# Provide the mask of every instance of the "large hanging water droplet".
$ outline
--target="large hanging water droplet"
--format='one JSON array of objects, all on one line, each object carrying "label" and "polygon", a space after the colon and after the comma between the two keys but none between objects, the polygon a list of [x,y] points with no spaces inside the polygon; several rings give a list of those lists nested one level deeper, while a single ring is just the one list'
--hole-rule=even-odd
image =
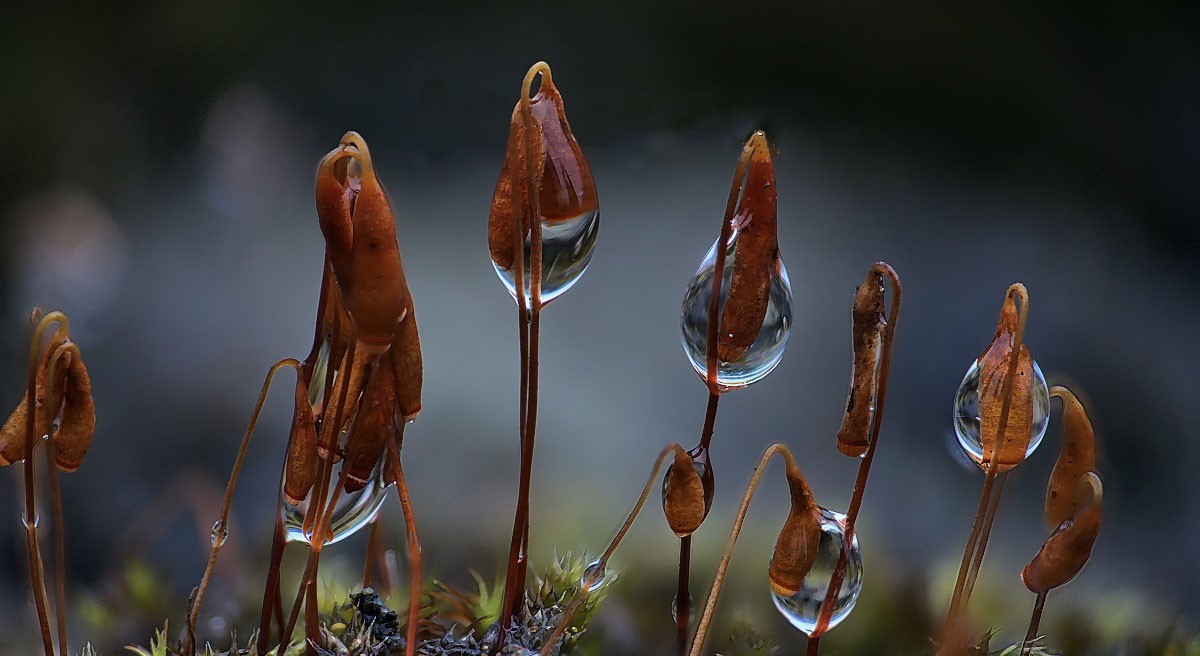
[{"label": "large hanging water droplet", "polygon": [[[807,635],[811,635],[817,624],[823,602],[829,589],[830,582],[845,540],[845,515],[820,508],[822,533],[817,556],[799,591],[789,597],[772,592],[772,599],[777,609],[792,625]],[[840,591],[834,602],[826,630],[832,629],[847,617],[854,608],[862,588],[863,580],[862,556],[856,536],[851,545]]]},{"label": "large hanging water droplet", "polygon": [[[386,492],[390,486],[383,481],[383,465],[382,460],[374,469],[365,486],[357,492],[339,494],[337,503],[330,517],[331,536],[324,544],[333,544],[352,535],[376,517],[386,498]],[[308,498],[296,505],[290,504],[281,494],[285,537],[288,542],[310,543],[315,527],[315,517],[306,517],[311,507],[316,513],[314,500],[318,492],[315,485]],[[341,462],[333,467],[327,500],[332,498],[340,475]]]},{"label": "large hanging water droplet", "polygon": [[[583,274],[591,260],[599,228],[600,210],[596,208],[574,217],[563,220],[542,221],[542,280],[540,296],[543,305],[547,304],[573,286]],[[527,303],[532,303],[531,290],[531,239],[527,235],[524,251],[524,284]],[[502,282],[515,299],[516,292],[513,267],[503,269],[493,261],[493,267]]]},{"label": "large hanging water droplet", "polygon": [[[742,388],[760,380],[773,370],[782,359],[792,323],[792,292],[786,269],[781,260],[777,260],[777,269],[772,275],[767,308],[759,334],[748,350],[737,361],[729,362],[718,359],[717,385],[724,390]],[[718,249],[719,238],[708,251],[695,274],[689,282],[682,305],[681,329],[684,349],[693,367],[703,380],[707,377],[708,312]],[[735,228],[731,234],[726,253],[718,311],[719,316],[730,288],[733,274],[734,255],[738,232]]]},{"label": "large hanging water droplet", "polygon": [[[982,462],[984,450],[980,430],[979,404],[980,368],[977,361],[973,361],[955,395],[953,415],[954,428],[959,445],[968,456],[976,463]],[[1034,452],[1043,440],[1049,421],[1049,389],[1042,371],[1035,360],[1033,367],[1035,378],[1032,407],[1033,417],[1031,437],[1026,452],[1026,457]]]}]

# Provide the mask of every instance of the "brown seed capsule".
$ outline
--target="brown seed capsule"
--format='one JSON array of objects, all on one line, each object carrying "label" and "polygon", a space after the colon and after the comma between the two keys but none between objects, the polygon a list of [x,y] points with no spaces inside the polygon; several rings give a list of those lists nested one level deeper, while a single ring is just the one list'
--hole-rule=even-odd
[{"label": "brown seed capsule", "polygon": [[[675,458],[664,479],[663,486],[663,508],[668,524],[677,537],[687,537],[700,527],[710,510],[712,497],[710,469],[698,462],[677,444],[674,447]],[[710,482],[706,485],[705,477],[700,474],[704,470]]]},{"label": "brown seed capsule", "polygon": [[493,261],[501,268],[507,270],[513,268],[516,218],[521,217],[521,229],[527,234],[531,226],[528,219],[529,208],[518,207],[515,200],[527,198],[531,189],[538,194],[540,219],[547,223],[571,219],[598,208],[598,197],[590,167],[573,135],[565,113],[565,105],[547,66],[540,62],[531,70],[541,70],[542,79],[539,91],[529,100],[534,130],[528,137],[533,145],[535,180],[530,181],[527,174],[525,122],[519,102],[512,116],[506,155],[495,191],[489,219],[489,247]]},{"label": "brown seed capsule", "polygon": [[27,398],[24,394],[17,406],[0,429],[0,467],[22,461],[26,456],[26,428],[28,420],[28,407]]},{"label": "brown seed capsule", "polygon": [[875,408],[882,331],[886,324],[883,312],[884,288],[882,275],[873,268],[856,291],[852,312],[852,332],[853,360],[851,384],[843,423],[838,435],[838,449],[847,456],[857,457],[865,453],[869,444],[869,431]]},{"label": "brown seed capsule", "polygon": [[356,417],[348,434],[345,449],[345,460],[343,465],[347,476],[344,488],[346,492],[350,493],[363,489],[383,454],[386,442],[396,432],[396,412],[397,406],[391,360],[383,357],[374,371],[370,373]]},{"label": "brown seed capsule", "polygon": [[1033,387],[1036,383],[1033,366],[1033,356],[1022,341],[1011,391],[1011,400],[1004,435],[997,440],[1000,430],[1000,422],[1005,402],[1005,391],[1019,318],[1015,299],[1025,288],[1014,285],[1006,295],[993,341],[978,359],[980,374],[979,399],[980,434],[983,444],[984,459],[980,464],[986,471],[988,463],[995,462],[1000,472],[1012,469],[1024,460],[1032,432],[1033,418]]},{"label": "brown seed capsule", "polygon": [[54,436],[55,454],[55,462],[59,469],[69,473],[78,469],[90,446],[94,435],[96,420],[90,378],[78,350],[76,348],[70,355],[65,380],[61,419],[59,427]]},{"label": "brown seed capsule", "polygon": [[318,475],[320,459],[317,450],[318,439],[309,391],[302,377],[297,375],[292,426],[288,446],[284,480],[284,495],[289,504],[298,505],[307,497]]},{"label": "brown seed capsule", "polygon": [[421,409],[421,398],[423,379],[423,365],[419,334],[414,310],[410,301],[406,317],[398,327],[388,356],[391,360],[391,369],[395,376],[394,380],[396,400],[403,421],[414,421]]},{"label": "brown seed capsule", "polygon": [[1084,407],[1071,391],[1063,387],[1056,387],[1051,390],[1052,396],[1059,396],[1063,402],[1063,443],[1059,454],[1049,478],[1046,497],[1045,518],[1048,525],[1054,528],[1071,517],[1076,513],[1074,489],[1080,477],[1095,469],[1095,441],[1093,428]]},{"label": "brown seed capsule", "polygon": [[1064,521],[1046,541],[1030,563],[1024,568],[1021,577],[1027,588],[1036,593],[1045,593],[1070,581],[1080,572],[1090,557],[1099,529],[1102,517],[1103,488],[1099,477],[1093,472],[1088,472],[1078,479],[1074,493],[1076,509],[1074,516]]},{"label": "brown seed capsule", "polygon": [[[372,350],[383,351],[388,347],[408,303],[407,288],[401,263],[393,214],[388,198],[377,177],[367,145],[360,135],[350,131],[343,138],[340,146],[324,158],[318,171],[317,186],[318,214],[333,269],[355,327],[357,339]],[[348,163],[350,159],[357,163],[359,178],[354,177],[355,169]],[[347,162],[344,174],[338,175],[343,162]]]},{"label": "brown seed capsule", "polygon": [[787,474],[791,498],[791,509],[779,535],[769,566],[769,579],[772,590],[783,597],[791,597],[799,591],[818,554],[822,531],[819,510],[811,491],[799,469],[789,465]]},{"label": "brown seed capsule", "polygon": [[737,210],[732,219],[737,235],[732,265],[732,280],[721,313],[718,341],[718,357],[725,362],[734,362],[740,359],[755,341],[762,327],[769,301],[772,278],[781,265],[777,237],[777,197],[774,170],[769,147],[763,131],[755,131],[747,145],[751,152],[746,167],[744,190]]},{"label": "brown seed capsule", "polygon": [[[64,355],[54,369],[52,382],[49,370],[55,352],[71,343],[66,332],[60,329],[53,334],[46,347],[41,353],[35,378],[35,403],[37,417],[34,429],[35,440],[49,434],[53,427],[53,423],[58,417],[63,403],[64,391],[70,355]],[[25,459],[26,442],[27,398],[23,395],[18,405],[0,430],[0,467]]]}]

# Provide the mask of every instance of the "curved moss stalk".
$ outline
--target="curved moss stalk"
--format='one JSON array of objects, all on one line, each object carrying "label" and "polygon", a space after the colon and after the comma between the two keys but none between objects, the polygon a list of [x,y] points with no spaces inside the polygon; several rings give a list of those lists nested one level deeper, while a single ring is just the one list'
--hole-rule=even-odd
[{"label": "curved moss stalk", "polygon": [[228,519],[233,496],[248,447],[275,376],[283,368],[290,367],[296,370],[297,375],[301,374],[301,363],[293,358],[285,358],[272,366],[269,370],[257,400],[249,423],[241,441],[226,488],[219,517],[213,527],[210,555],[193,600],[189,605],[187,620],[187,636],[183,653],[190,656],[195,650],[194,633],[207,587],[228,533]]},{"label": "curved moss stalk", "polygon": [[[540,194],[540,172],[535,166],[533,130],[537,129],[534,120],[530,93],[535,79],[541,75],[543,85],[552,84],[552,75],[548,64],[538,61],[526,74],[522,84],[520,103],[522,140],[525,151],[524,161],[527,184],[519,185],[517,167],[511,167],[514,213],[514,293],[518,306],[518,322],[521,362],[519,438],[520,442],[520,474],[517,505],[510,546],[497,650],[502,649],[506,630],[523,595],[527,576],[530,491],[536,431],[538,392],[538,367],[540,332],[542,259]],[[524,273],[524,246],[525,232],[522,223],[522,210],[527,212],[530,232],[530,304],[526,305]],[[525,198],[516,197],[525,189]]]},{"label": "curved moss stalk", "polygon": [[835,602],[840,592],[849,558],[849,549],[853,542],[856,522],[864,497],[870,471],[876,451],[885,408],[892,357],[894,338],[902,301],[902,287],[899,277],[891,266],[884,262],[877,262],[870,270],[888,279],[891,287],[891,301],[882,339],[875,399],[875,409],[870,427],[870,435],[867,447],[861,458],[855,484],[845,520],[845,540],[834,569],[826,595],[823,600],[817,623],[808,644],[808,654],[813,655],[818,653],[820,638],[827,629]]},{"label": "curved moss stalk", "polygon": [[735,518],[727,543],[717,570],[695,635],[691,643],[690,656],[700,656],[712,622],[716,604],[725,579],[734,548],[739,537],[751,501],[760,483],[766,468],[772,458],[778,455],[784,458],[788,472],[799,472],[794,456],[788,447],[780,443],[775,443],[768,447],[762,456],[748,485],[738,512]]},{"label": "curved moss stalk", "polygon": [[549,656],[562,638],[579,608],[585,603],[593,591],[602,584],[608,562],[626,536],[643,509],[646,502],[654,488],[663,466],[674,454],[675,450],[681,448],[675,443],[664,448],[657,457],[646,483],[638,499],[600,557],[588,566],[580,583],[580,588],[564,611],[557,625],[543,646],[539,656]]},{"label": "curved moss stalk", "polygon": [[[993,502],[992,496],[1000,472],[998,463],[994,459],[986,464],[986,475],[977,510],[960,565],[945,624],[944,637],[937,653],[946,654],[953,650],[958,642],[958,629],[959,613],[969,602],[969,595],[964,593],[972,570],[977,571],[983,560],[983,553],[987,545],[980,536],[990,533],[995,514],[994,506],[999,500],[999,490]],[[1029,299],[1027,291],[1021,283],[1013,283],[1006,294],[1020,301],[1017,324],[1013,338],[1003,390],[1003,401],[999,416],[993,453],[999,455],[1001,442],[1006,434],[1012,402],[1014,381],[1023,343],[1023,336],[1029,309]]]}]

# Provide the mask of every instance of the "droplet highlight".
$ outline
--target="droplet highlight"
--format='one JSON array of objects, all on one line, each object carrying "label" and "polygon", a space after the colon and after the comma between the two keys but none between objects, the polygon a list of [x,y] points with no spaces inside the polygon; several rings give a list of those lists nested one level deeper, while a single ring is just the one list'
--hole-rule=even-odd
[{"label": "droplet highlight", "polygon": [[[339,494],[337,503],[330,517],[331,537],[324,543],[328,545],[336,543],[352,535],[374,519],[384,503],[389,486],[383,482],[383,465],[382,460],[374,469],[365,486],[357,492]],[[315,516],[306,518],[310,510],[316,512],[315,497],[318,491],[315,486],[308,498],[298,504],[291,504],[281,495],[285,541],[310,544],[315,528]],[[333,497],[340,476],[341,462],[333,467],[326,502]]]},{"label": "droplet highlight", "polygon": [[596,591],[604,584],[606,576],[606,564],[599,560],[597,560],[588,565],[580,579],[580,588],[582,592],[589,593]]},{"label": "droplet highlight", "polygon": [[[807,635],[811,635],[815,628],[841,551],[845,542],[845,515],[820,508],[822,532],[817,557],[798,591],[790,596],[784,596],[772,591],[771,596],[778,611],[794,626]],[[863,580],[863,567],[860,547],[856,536],[851,544],[840,590],[834,604],[826,630],[832,629],[844,620],[854,608],[862,588]]]},{"label": "droplet highlight", "polygon": [[[980,429],[979,396],[981,371],[977,361],[973,361],[956,392],[954,400],[953,423],[959,446],[968,457],[976,463],[982,462],[984,451]],[[1050,400],[1049,389],[1043,373],[1038,364],[1034,360],[1033,369],[1035,377],[1032,406],[1033,418],[1031,435],[1026,452],[1026,457],[1032,454],[1042,442],[1048,426],[1050,411]]]},{"label": "droplet highlight", "polygon": [[[792,324],[792,291],[786,268],[781,260],[777,259],[772,275],[768,301],[762,325],[757,337],[748,350],[737,361],[729,362],[718,359],[717,385],[724,391],[745,387],[760,380],[772,371],[782,359]],[[682,305],[681,327],[684,350],[694,369],[702,379],[707,379],[708,315],[719,243],[719,238],[704,257],[687,287]],[[719,318],[731,286],[738,230],[734,227],[727,246],[718,307]]]},{"label": "droplet highlight", "polygon": [[[542,270],[540,298],[544,306],[570,289],[582,276],[591,260],[598,234],[601,213],[597,208],[564,220],[543,220],[541,225],[542,245]],[[531,236],[526,236],[524,251],[524,284],[527,303],[532,304],[531,280]],[[515,267],[504,269],[493,260],[493,267],[499,278],[511,295],[516,299]]]}]

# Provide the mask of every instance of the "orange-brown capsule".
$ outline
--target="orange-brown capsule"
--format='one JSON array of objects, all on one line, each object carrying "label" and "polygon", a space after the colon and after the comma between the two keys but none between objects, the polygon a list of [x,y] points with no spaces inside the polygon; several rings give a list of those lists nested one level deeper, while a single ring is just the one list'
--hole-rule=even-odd
[{"label": "orange-brown capsule", "polygon": [[28,405],[26,396],[22,395],[20,402],[7,419],[0,430],[0,466],[6,466],[13,463],[22,461],[26,456],[26,430],[28,419]]},{"label": "orange-brown capsule", "polygon": [[388,347],[408,303],[407,290],[400,258],[393,213],[387,195],[377,177],[366,142],[356,132],[349,132],[342,138],[341,145],[324,158],[318,171],[317,188],[318,214],[334,273],[355,326],[357,339],[369,348],[382,352]]},{"label": "orange-brown capsule", "polygon": [[396,401],[403,421],[414,421],[421,409],[421,399],[423,380],[423,362],[417,323],[411,301],[406,316],[397,329],[388,357],[391,361],[391,368],[395,378],[394,382]]},{"label": "orange-brown capsule", "polygon": [[382,358],[374,371],[370,373],[357,414],[347,437],[343,467],[347,477],[344,488],[346,492],[351,493],[360,490],[365,486],[383,454],[387,441],[396,432],[396,414],[397,408],[393,375],[390,358]]},{"label": "orange-brown capsule", "polygon": [[291,432],[289,440],[284,478],[284,497],[291,505],[298,505],[308,496],[318,475],[320,460],[317,449],[318,438],[309,391],[303,377],[297,375]]},{"label": "orange-brown capsule", "polygon": [[763,131],[755,131],[746,147],[751,150],[746,166],[744,189],[736,212],[732,219],[737,235],[733,256],[731,284],[722,309],[718,339],[718,357],[724,362],[734,362],[740,359],[755,341],[762,327],[768,307],[772,277],[781,265],[777,239],[777,197],[773,164],[768,143]]},{"label": "orange-brown capsule", "polygon": [[789,465],[787,475],[791,497],[791,509],[779,535],[769,566],[769,579],[772,590],[783,597],[791,597],[799,591],[818,554],[822,531],[819,510],[808,485],[799,469]]},{"label": "orange-brown capsule", "polygon": [[79,468],[93,439],[96,421],[90,378],[78,350],[74,350],[69,357],[69,363],[66,367],[66,371],[61,418],[58,429],[54,434],[55,462],[59,469],[68,472],[73,472]]},{"label": "orange-brown capsule", "polygon": [[1099,477],[1093,472],[1088,472],[1078,479],[1074,493],[1076,509],[1074,516],[1064,521],[1046,541],[1030,563],[1025,567],[1021,575],[1022,580],[1028,589],[1036,593],[1045,593],[1070,581],[1080,572],[1090,557],[1099,529],[1102,517],[1103,488]]},{"label": "orange-brown capsule", "polygon": [[[527,235],[530,229],[529,208],[521,207],[519,199],[529,198],[530,191],[537,192],[541,222],[552,223],[577,217],[598,207],[598,196],[590,167],[571,130],[565,111],[565,105],[547,66],[540,62],[530,71],[541,70],[542,78],[539,90],[530,100],[532,134],[526,134],[526,121],[519,101],[512,116],[506,154],[494,194],[489,219],[489,249],[493,260],[502,270],[512,269],[515,256],[515,232],[518,216],[522,232]],[[533,157],[534,180],[528,180],[528,157]],[[532,144],[533,152],[527,153],[527,138]]]},{"label": "orange-brown capsule", "polygon": [[1012,469],[1025,459],[1033,424],[1033,389],[1036,382],[1032,354],[1022,341],[1012,386],[1010,407],[1004,435],[999,437],[999,451],[996,447],[1005,398],[1005,388],[1019,320],[1014,286],[1005,298],[993,341],[978,359],[980,374],[979,397],[980,435],[983,444],[983,460],[980,464],[986,471],[988,463],[995,462],[1000,472]]},{"label": "orange-brown capsule", "polygon": [[853,354],[852,377],[844,419],[838,434],[838,449],[847,456],[856,457],[863,455],[869,444],[869,431],[875,408],[877,389],[877,381],[882,332],[886,324],[883,312],[884,288],[882,275],[873,268],[856,291],[852,312],[852,340]]},{"label": "orange-brown capsule", "polygon": [[677,444],[674,447],[674,462],[668,470],[663,483],[663,508],[668,524],[677,537],[685,537],[691,534],[701,526],[711,507],[712,495],[712,480],[711,469],[705,463],[699,462]]},{"label": "orange-brown capsule", "polygon": [[[65,355],[57,364],[51,382],[49,370],[54,353],[70,342],[65,332],[60,330],[54,333],[39,358],[34,387],[36,415],[35,440],[49,434],[62,408],[69,356]],[[0,467],[23,460],[26,456],[26,424],[28,415],[27,398],[23,395],[18,405],[0,430]]]},{"label": "orange-brown capsule", "polygon": [[1063,402],[1063,444],[1048,481],[1045,510],[1045,518],[1048,525],[1054,528],[1071,517],[1076,513],[1074,489],[1080,477],[1095,469],[1095,439],[1092,425],[1082,404],[1071,391],[1063,387],[1056,387],[1051,390],[1051,396],[1059,396]]}]

